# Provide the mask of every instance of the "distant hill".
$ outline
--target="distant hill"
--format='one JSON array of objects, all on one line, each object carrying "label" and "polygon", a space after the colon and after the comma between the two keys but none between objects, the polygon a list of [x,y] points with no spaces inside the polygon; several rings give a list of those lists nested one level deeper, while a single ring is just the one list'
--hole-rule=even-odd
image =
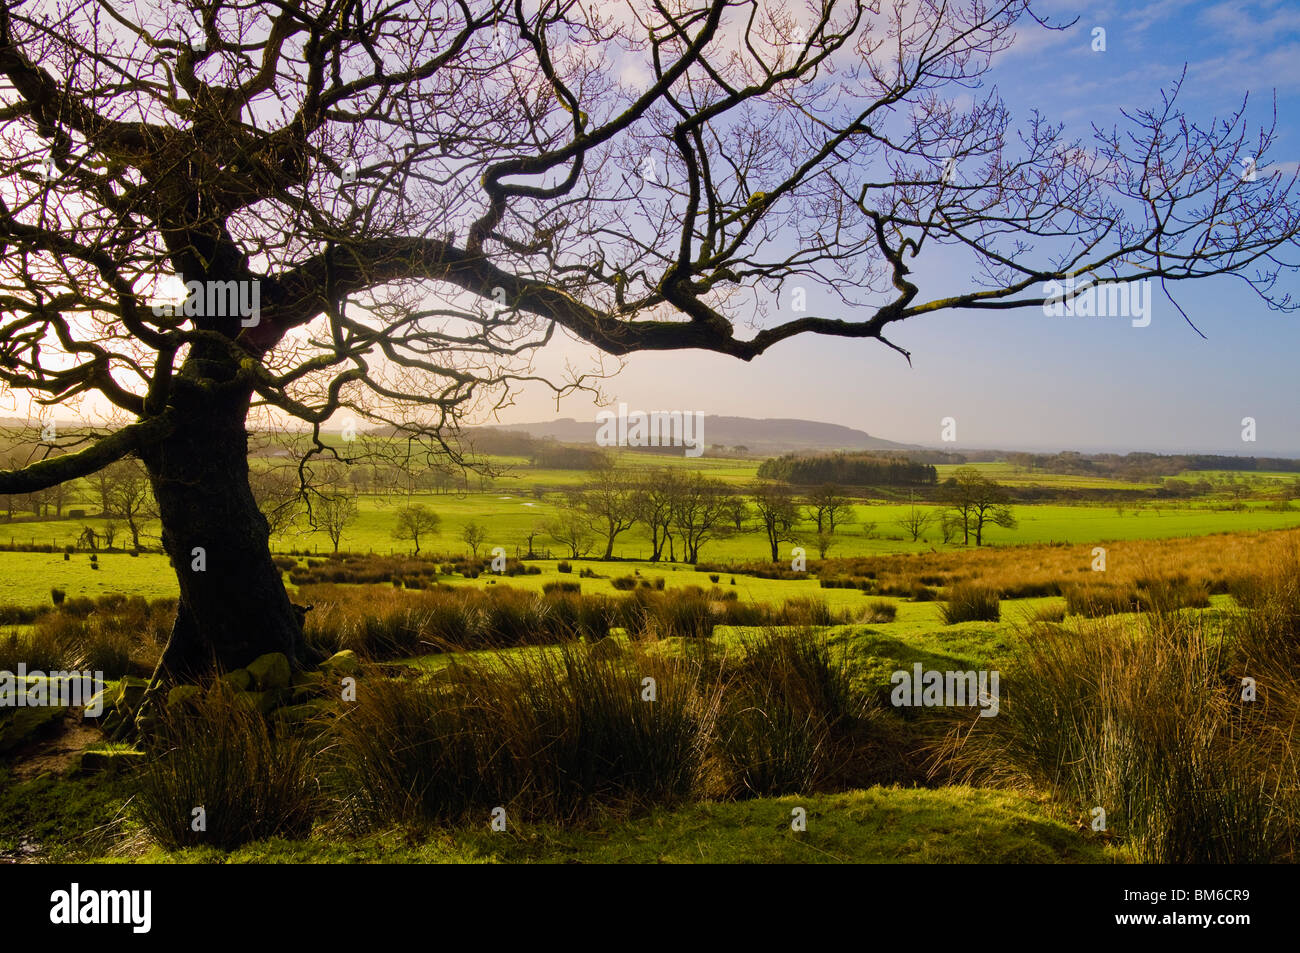
[{"label": "distant hill", "polygon": [[[750,455],[767,455],[797,451],[836,450],[911,450],[919,447],[874,437],[863,431],[840,425],[808,420],[779,418],[769,419],[708,415],[703,418],[703,440],[708,448],[720,447],[728,449],[743,447]],[[486,429],[524,433],[539,439],[550,438],[567,444],[594,444],[599,424],[594,420],[580,420],[569,418],[537,423],[498,425]]]}]

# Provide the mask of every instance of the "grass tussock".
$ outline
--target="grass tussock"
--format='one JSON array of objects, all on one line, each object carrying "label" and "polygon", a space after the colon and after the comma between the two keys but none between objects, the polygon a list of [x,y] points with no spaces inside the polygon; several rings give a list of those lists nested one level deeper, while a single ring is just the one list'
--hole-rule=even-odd
[{"label": "grass tussock", "polygon": [[1034,625],[1025,634],[1004,679],[1000,714],[959,728],[935,757],[934,767],[970,779],[1048,791],[1078,812],[1082,823],[1092,823],[1103,809],[1107,834],[1120,836],[1138,861],[1153,863],[1265,862],[1294,857],[1297,816],[1290,739],[1268,752],[1259,746],[1260,712],[1243,702],[1224,641],[1202,618],[1149,614],[1137,625],[1118,619],[1081,620],[1078,626]]},{"label": "grass tussock", "polygon": [[573,643],[552,651],[502,656],[492,662],[457,662],[431,680],[371,682],[354,707],[338,720],[335,754],[351,817],[364,824],[439,824],[462,820],[486,823],[493,808],[504,807],[515,820],[571,820],[603,810],[629,810],[679,802],[698,791],[717,706],[717,688],[704,680],[698,662],[657,658],[638,650],[616,655]]},{"label": "grass tussock", "polygon": [[[951,586],[964,581],[991,587],[1004,599],[1067,595],[1068,590],[1086,582],[1092,577],[1093,544],[1042,544],[1023,546],[955,547],[934,552],[889,554],[823,559],[816,568],[824,586],[872,587],[878,595],[906,597],[919,587]],[[1212,595],[1242,588],[1300,541],[1300,530],[1280,530],[1260,533],[1222,533],[1190,538],[1138,539],[1108,542],[1106,584],[1122,588],[1139,583],[1140,577],[1152,575],[1149,567],[1159,567],[1158,576],[1184,576],[1189,586]],[[762,563],[731,566],[733,570],[761,575]]]},{"label": "grass tussock", "polygon": [[754,797],[824,790],[860,774],[871,714],[870,702],[852,689],[845,661],[834,659],[826,643],[806,630],[772,630],[747,644],[740,656],[723,664],[726,685],[715,747],[721,784],[720,796],[725,798]]},{"label": "grass tussock", "polygon": [[105,678],[114,679],[128,674],[146,676],[152,672],[170,631],[175,615],[175,600],[146,601],[143,597],[108,594],[93,600],[87,598],[67,599],[56,609],[37,614],[28,632],[11,631],[0,635],[0,670],[14,671],[21,661],[28,669],[102,672]]},{"label": "grass tussock", "polygon": [[970,584],[960,584],[953,587],[948,594],[948,598],[940,610],[945,625],[952,625],[969,621],[995,622],[1000,620],[1000,601],[997,591],[989,587]]},{"label": "grass tussock", "polygon": [[517,821],[572,822],[607,814],[625,815],[705,797],[726,799],[843,789],[901,778],[899,742],[882,723],[889,717],[852,686],[844,664],[811,629],[773,629],[734,652],[720,655],[703,648],[669,655],[650,645],[610,640],[592,646],[580,643],[452,663],[430,678],[376,680],[336,724],[332,774],[349,823],[361,828],[486,823],[497,806]]},{"label": "grass tussock", "polygon": [[268,837],[305,838],[325,805],[316,775],[318,747],[306,736],[279,729],[219,684],[205,694],[183,706],[160,711],[149,762],[139,771],[137,794],[133,802],[140,824],[151,839],[169,849],[204,845],[227,849]]},{"label": "grass tussock", "polygon": [[298,599],[315,607],[305,620],[306,639],[328,654],[348,648],[371,660],[385,660],[454,649],[476,650],[557,644],[573,640],[599,641],[619,627],[638,638],[709,638],[717,625],[744,626],[781,625],[830,625],[851,621],[852,612],[830,608],[824,600],[810,597],[790,600],[777,607],[741,602],[735,590],[715,586],[708,590],[696,585],[664,590],[655,580],[617,597],[571,591],[576,582],[552,586],[540,593],[502,585],[484,589],[442,586],[413,592],[380,586],[357,587],[330,585],[302,587]]}]

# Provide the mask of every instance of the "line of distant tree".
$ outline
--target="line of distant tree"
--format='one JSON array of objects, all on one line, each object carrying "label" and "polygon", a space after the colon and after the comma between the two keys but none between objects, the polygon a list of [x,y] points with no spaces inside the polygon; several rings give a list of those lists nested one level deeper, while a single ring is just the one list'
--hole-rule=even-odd
[{"label": "line of distant tree", "polygon": [[1008,463],[1028,470],[1073,475],[1088,475],[1143,482],[1188,471],[1251,471],[1300,472],[1300,460],[1281,458],[1194,454],[1165,455],[1148,452],[1135,452],[1127,454],[1083,454],[1072,450],[1054,454],[1008,453],[1005,458]]},{"label": "line of distant tree", "polygon": [[764,461],[756,472],[759,478],[779,481],[795,485],[818,485],[828,483],[850,486],[934,486],[937,482],[937,472],[934,464],[917,462],[906,458],[893,458],[870,454],[835,453],[823,455],[807,455],[789,454]]}]

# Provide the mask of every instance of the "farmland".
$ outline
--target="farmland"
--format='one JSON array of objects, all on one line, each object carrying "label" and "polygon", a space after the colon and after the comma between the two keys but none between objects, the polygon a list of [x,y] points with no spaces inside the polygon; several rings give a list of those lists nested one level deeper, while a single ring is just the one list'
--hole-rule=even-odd
[{"label": "farmland", "polygon": [[[32,849],[24,824],[44,832],[37,849],[51,859],[131,858],[177,862],[364,859],[397,861],[546,862],[578,855],[624,861],[818,860],[1108,862],[1176,856],[1132,819],[1119,840],[1080,833],[1085,805],[1035,775],[1030,764],[1010,787],[980,768],[980,752],[947,751],[961,715],[940,710],[901,715],[888,701],[895,672],[912,670],[1013,671],[1031,664],[1041,638],[1204,639],[1228,646],[1263,604],[1260,587],[1280,586],[1300,544],[1300,511],[1289,505],[1289,474],[1255,473],[1234,492],[1239,474],[1186,474],[1202,492],[1170,500],[1157,495],[1159,487],[1084,476],[1032,473],[999,462],[939,469],[938,487],[846,489],[829,552],[819,557],[814,507],[799,506],[773,565],[761,523],[751,514],[703,540],[697,564],[648,557],[653,544],[644,524],[618,534],[612,559],[601,559],[594,539],[575,557],[553,533],[593,477],[588,472],[533,469],[524,459],[497,457],[492,478],[472,473],[459,489],[350,490],[357,507],[337,546],[305,510],[272,539],[287,590],[307,610],[305,637],[324,651],[356,656],[366,673],[404,673],[385,705],[406,705],[445,680],[483,686],[496,699],[542,690],[561,670],[591,682],[584,691],[603,698],[625,671],[655,671],[668,694],[696,699],[677,713],[702,734],[710,761],[687,769],[679,795],[653,794],[655,779],[625,777],[618,786],[647,785],[636,807],[599,824],[567,822],[566,793],[509,795],[529,834],[525,840],[494,841],[466,821],[481,806],[467,790],[412,817],[379,786],[370,807],[383,824],[436,825],[445,834],[424,843],[365,832],[343,844],[301,828],[215,850],[153,833],[164,818],[121,810],[135,775],[77,767],[136,756],[130,743],[87,740],[56,775],[32,771],[60,736],[38,735],[5,770],[10,793],[0,800],[0,853]],[[92,486],[78,486],[63,502],[63,514],[11,520],[8,551],[0,551],[0,600],[11,662],[23,657],[105,658],[112,679],[146,676],[155,664],[177,592],[175,573],[156,545],[157,521],[141,519],[142,552],[124,546],[119,517],[98,514]],[[729,685],[749,677],[746,659],[767,652],[803,654],[856,700],[847,709],[814,713],[837,755],[785,752],[792,775],[753,775],[752,753],[731,750]],[[972,471],[1008,489],[1141,490],[1145,496],[1116,503],[1017,502],[1009,525],[989,526],[982,546],[937,529],[951,509],[942,481]],[[742,499],[756,486],[756,460],[621,456],[614,471],[630,483],[665,472],[706,478]],[[58,810],[110,811],[122,829],[91,843],[67,842],[59,833]],[[362,755],[371,733],[399,730],[377,697],[356,710],[367,734],[357,735],[340,719],[342,749]],[[796,807],[826,817],[814,839],[758,833]],[[394,534],[400,512],[417,504],[439,521],[415,544]],[[506,735],[493,744],[524,745],[524,714],[502,709]],[[989,592],[994,614],[961,616],[962,599]],[[338,714],[303,684],[295,711]],[[940,837],[957,819],[978,838]],[[700,704],[721,706],[702,723],[687,713]],[[211,783],[161,774],[149,783]],[[813,488],[793,488],[795,501],[813,500]],[[927,513],[914,540],[906,521]],[[484,530],[473,543],[465,541],[470,523]],[[1266,849],[1290,851],[1286,834]],[[579,698],[555,695],[561,710]],[[495,546],[508,558],[493,569]]]}]

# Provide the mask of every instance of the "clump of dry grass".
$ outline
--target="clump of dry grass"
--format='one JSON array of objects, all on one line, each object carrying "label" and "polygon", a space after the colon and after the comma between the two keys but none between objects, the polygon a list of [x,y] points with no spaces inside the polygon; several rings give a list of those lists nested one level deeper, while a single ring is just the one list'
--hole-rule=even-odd
[{"label": "clump of dry grass", "polygon": [[1299,821],[1294,789],[1293,726],[1272,725],[1287,738],[1269,749],[1260,747],[1261,712],[1243,700],[1223,634],[1206,619],[1187,615],[1155,613],[1140,617],[1080,620],[1075,627],[1035,624],[1026,631],[1003,678],[1003,698],[998,716],[960,727],[934,754],[934,773],[1051,792],[1090,820],[1096,807],[1105,811],[1107,830],[1120,834],[1139,861],[1160,863],[1265,862],[1293,856]]},{"label": "clump of dry grass", "polygon": [[[951,586],[967,582],[995,589],[1003,599],[1066,595],[1068,589],[1081,583],[1096,584],[1092,577],[1093,545],[1041,544],[954,549],[938,552],[827,559],[820,562],[818,573],[836,587],[870,586],[880,595],[908,596],[920,586]],[[1107,554],[1106,584],[1121,588],[1138,583],[1141,578],[1182,578],[1190,589],[1199,589],[1210,595],[1225,593],[1265,571],[1284,551],[1300,542],[1300,529],[1251,533],[1224,533],[1197,537],[1106,542]]]},{"label": "clump of dry grass", "polygon": [[448,823],[474,816],[483,821],[496,806],[518,819],[571,820],[597,811],[626,810],[676,803],[698,792],[717,707],[718,687],[705,679],[699,662],[653,656],[636,647],[617,655],[572,642],[555,650],[502,655],[492,662],[457,662],[434,679],[369,682],[352,709],[337,721],[334,750],[338,783],[351,816],[363,825]]},{"label": "clump of dry grass", "polygon": [[306,837],[325,806],[318,780],[318,750],[311,736],[280,730],[219,682],[183,706],[160,709],[150,737],[151,756],[139,773],[133,807],[146,833],[159,844],[170,849],[203,845],[229,849],[251,841],[274,836],[293,838]]}]

